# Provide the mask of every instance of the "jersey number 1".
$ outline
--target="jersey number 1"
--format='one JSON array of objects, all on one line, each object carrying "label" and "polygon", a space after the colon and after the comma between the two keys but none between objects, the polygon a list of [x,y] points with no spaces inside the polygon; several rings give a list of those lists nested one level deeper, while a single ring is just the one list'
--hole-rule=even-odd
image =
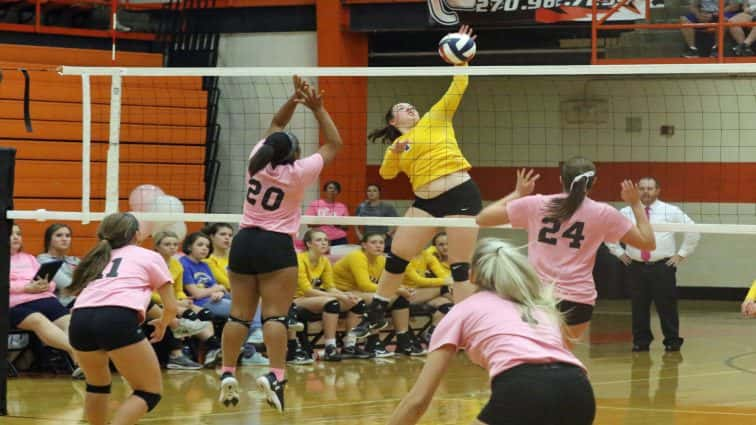
[{"label": "jersey number 1", "polygon": [[111,260],[112,265],[109,272],[103,276],[104,271],[96,278],[101,279],[104,277],[111,278],[118,277],[118,270],[122,262],[122,258],[118,257],[120,258],[115,258]]},{"label": "jersey number 1", "polygon": [[[555,219],[546,217],[547,218],[543,218],[542,223],[550,226],[543,227],[539,232],[538,237],[539,242],[555,245],[557,244],[557,238],[549,236],[558,232],[559,232],[562,223]],[[576,221],[573,225],[566,229],[561,235],[561,237],[573,240],[569,243],[569,247],[579,249],[581,246],[581,242],[586,238],[583,234],[584,226],[584,222]]]},{"label": "jersey number 1", "polygon": [[[284,191],[276,186],[272,186],[267,189],[263,195],[261,204],[262,208],[268,211],[275,211],[280,207],[284,197]],[[251,178],[248,183],[249,184],[247,196],[247,201],[252,205],[256,205],[257,201],[256,196],[260,194],[262,187],[261,182],[253,178]]]}]

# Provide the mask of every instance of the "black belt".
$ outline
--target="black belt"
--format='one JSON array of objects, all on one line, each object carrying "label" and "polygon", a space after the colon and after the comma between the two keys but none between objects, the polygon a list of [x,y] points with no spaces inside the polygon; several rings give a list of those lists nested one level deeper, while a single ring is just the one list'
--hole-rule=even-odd
[{"label": "black belt", "polygon": [[644,265],[654,265],[662,263],[666,263],[669,259],[671,257],[667,257],[656,261],[638,261],[633,259],[632,262],[637,264]]}]

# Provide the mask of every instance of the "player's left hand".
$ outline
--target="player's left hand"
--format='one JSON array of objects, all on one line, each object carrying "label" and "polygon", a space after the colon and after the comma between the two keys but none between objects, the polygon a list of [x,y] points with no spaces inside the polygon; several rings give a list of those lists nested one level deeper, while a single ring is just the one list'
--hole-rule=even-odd
[{"label": "player's left hand", "polygon": [[540,178],[540,174],[535,174],[534,175],[535,171],[531,169],[526,171],[525,169],[518,169],[517,172],[517,177],[516,190],[518,194],[522,197],[526,196],[530,194],[534,191],[536,181]]},{"label": "player's left hand", "polygon": [[676,268],[680,263],[684,261],[685,258],[679,255],[672,255],[666,263],[667,266],[674,267]]},{"label": "player's left hand", "polygon": [[158,318],[150,321],[151,322],[147,323],[155,328],[150,336],[150,342],[155,343],[160,342],[163,338],[166,330],[166,326],[162,323],[162,318]]},{"label": "player's left hand", "polygon": [[473,40],[477,39],[477,35],[474,35],[474,33],[473,29],[469,25],[463,24],[456,33],[463,34],[469,36]]}]

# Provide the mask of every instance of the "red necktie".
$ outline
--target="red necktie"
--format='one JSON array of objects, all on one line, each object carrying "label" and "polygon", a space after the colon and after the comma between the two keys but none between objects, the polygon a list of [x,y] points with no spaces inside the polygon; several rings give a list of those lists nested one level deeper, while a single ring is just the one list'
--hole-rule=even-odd
[{"label": "red necktie", "polygon": [[[646,262],[650,260],[651,256],[651,252],[643,250],[645,251],[641,251],[641,259]],[[650,207],[646,205],[645,210],[646,216],[650,219]]]}]

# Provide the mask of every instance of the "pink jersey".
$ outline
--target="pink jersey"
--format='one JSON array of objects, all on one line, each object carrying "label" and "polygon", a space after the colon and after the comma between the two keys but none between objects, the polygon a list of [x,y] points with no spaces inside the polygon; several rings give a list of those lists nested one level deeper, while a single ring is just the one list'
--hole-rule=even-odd
[{"label": "pink jersey", "polygon": [[[243,209],[243,216],[240,224],[240,228],[257,227],[270,231],[295,235],[299,229],[301,215],[300,206],[304,197],[305,189],[316,180],[324,165],[324,161],[321,154],[317,153],[296,161],[292,164],[273,166],[267,165],[254,176],[246,175],[248,191]],[[250,158],[262,145],[264,140],[259,142],[253,149]]]},{"label": "pink jersey", "polygon": [[167,283],[172,283],[172,276],[164,259],[157,252],[133,245],[129,245],[112,251],[110,261],[103,271],[103,277],[91,281],[76,299],[73,309],[89,307],[118,306],[136,310],[140,316],[140,321],[145,319],[145,310],[148,305],[152,292]]},{"label": "pink jersey", "polygon": [[513,227],[527,229],[529,242],[528,257],[544,283],[555,283],[558,297],[576,303],[594,305],[597,294],[592,273],[598,248],[604,242],[616,243],[633,227],[633,223],[610,205],[586,198],[574,214],[567,221],[562,223],[543,217],[549,200],[566,195],[558,194],[555,195],[532,195],[515,200],[507,204],[507,213]]},{"label": "pink jersey", "polygon": [[520,306],[490,291],[481,291],[456,304],[437,326],[432,335],[429,350],[434,351],[446,345],[451,345],[459,349],[464,349],[472,362],[486,369],[491,379],[503,372],[521,364],[536,364],[562,362],[576,365],[585,369],[581,362],[565,347],[559,325],[544,312],[538,310],[533,314],[538,324],[531,324],[521,320],[522,312]]},{"label": "pink jersey", "polygon": [[[322,199],[318,199],[310,203],[305,212],[306,215],[323,216],[348,216],[349,212],[345,204],[338,202],[330,203]],[[330,225],[319,225],[318,227],[325,233],[329,240],[334,240],[344,238],[347,236],[347,232],[344,230],[338,227]]]},{"label": "pink jersey", "polygon": [[9,293],[9,308],[13,308],[17,305],[45,298],[55,298],[54,291],[56,286],[54,281],[51,280],[47,291],[38,293],[27,293],[24,289],[27,284],[31,282],[40,266],[36,258],[30,254],[22,252],[10,256]]}]

